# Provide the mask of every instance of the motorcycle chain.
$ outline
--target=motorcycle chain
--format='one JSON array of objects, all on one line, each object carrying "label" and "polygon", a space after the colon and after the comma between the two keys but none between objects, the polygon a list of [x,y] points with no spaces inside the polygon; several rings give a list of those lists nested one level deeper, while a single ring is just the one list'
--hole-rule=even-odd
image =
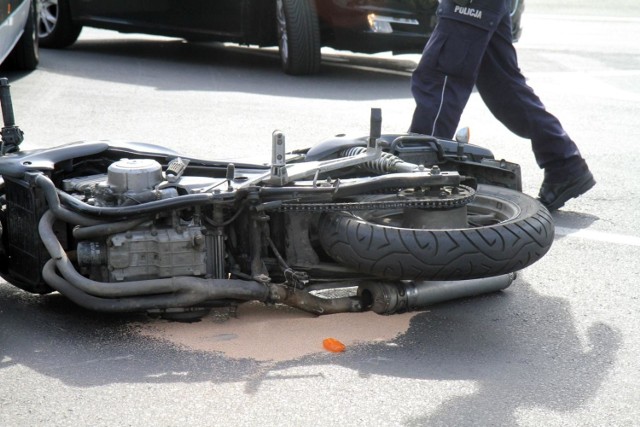
[{"label": "motorcycle chain", "polygon": [[404,200],[349,202],[313,203],[302,203],[288,202],[284,203],[279,207],[278,211],[283,212],[326,212],[347,211],[370,210],[402,209],[407,208],[433,209],[435,210],[459,208],[464,206],[471,202],[475,197],[475,190],[469,186],[459,185],[457,189],[461,189],[460,194],[454,195],[449,195],[443,199],[436,196],[408,197]]}]

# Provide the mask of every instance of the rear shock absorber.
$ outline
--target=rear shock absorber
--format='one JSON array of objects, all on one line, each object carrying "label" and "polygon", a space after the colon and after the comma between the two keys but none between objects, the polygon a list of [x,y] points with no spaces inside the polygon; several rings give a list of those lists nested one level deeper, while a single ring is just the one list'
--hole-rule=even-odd
[{"label": "rear shock absorber", "polygon": [[[381,174],[399,172],[411,172],[417,169],[417,165],[410,163],[404,161],[398,157],[390,153],[383,152],[380,158],[373,161],[371,161],[358,165],[358,167],[369,171],[375,173]],[[367,152],[367,147],[351,147],[339,153],[341,157],[353,156]]]}]

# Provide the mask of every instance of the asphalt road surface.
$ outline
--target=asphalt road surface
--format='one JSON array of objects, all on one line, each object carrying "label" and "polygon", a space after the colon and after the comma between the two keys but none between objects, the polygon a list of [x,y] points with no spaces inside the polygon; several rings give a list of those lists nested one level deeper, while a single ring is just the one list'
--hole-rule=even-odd
[{"label": "asphalt road surface", "polygon": [[[288,309],[250,304],[233,313],[218,312],[195,324],[174,324],[140,315],[112,316],[83,311],[59,295],[33,296],[0,282],[0,426],[65,425],[231,425],[359,425],[634,426],[640,418],[640,267],[640,118],[640,6],[630,0],[615,8],[602,8],[607,2],[530,2],[525,16],[523,37],[517,46],[523,71],[550,111],[559,117],[588,160],[599,185],[555,214],[557,238],[547,257],[520,273],[516,282],[504,292],[437,305],[425,311],[390,317],[356,314],[317,318]],[[25,147],[44,147],[84,139],[123,139],[157,143],[194,155],[216,159],[250,156],[269,161],[271,132],[279,128],[286,133],[288,148],[304,147],[337,133],[367,134],[370,107],[383,108],[383,132],[405,132],[413,109],[408,77],[419,56],[362,56],[326,50],[320,76],[296,78],[281,74],[275,51],[188,44],[170,39],[85,30],[78,43],[64,51],[43,50],[40,69],[28,74],[10,74],[16,119],[26,135]],[[535,196],[542,178],[527,143],[502,128],[474,93],[461,123],[472,127],[472,142],[491,148],[497,156],[522,164],[525,192]],[[322,350],[322,339],[331,335],[347,344],[346,352],[336,355]]]}]

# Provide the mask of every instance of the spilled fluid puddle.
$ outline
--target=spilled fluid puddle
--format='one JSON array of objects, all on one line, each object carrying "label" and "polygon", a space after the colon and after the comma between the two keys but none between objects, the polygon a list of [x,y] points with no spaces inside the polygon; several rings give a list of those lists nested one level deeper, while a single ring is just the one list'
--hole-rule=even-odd
[{"label": "spilled fluid puddle", "polygon": [[266,305],[256,302],[242,304],[234,311],[217,309],[197,323],[186,323],[172,322],[160,319],[137,325],[135,329],[144,336],[165,341],[184,348],[199,351],[222,353],[231,358],[248,358],[260,361],[285,361],[316,353],[327,352],[323,347],[323,340],[332,337],[346,345],[346,352],[353,344],[391,341],[408,330],[410,321],[417,313],[410,313],[388,316],[382,316],[371,312],[335,314],[323,316],[316,316],[282,305]]}]

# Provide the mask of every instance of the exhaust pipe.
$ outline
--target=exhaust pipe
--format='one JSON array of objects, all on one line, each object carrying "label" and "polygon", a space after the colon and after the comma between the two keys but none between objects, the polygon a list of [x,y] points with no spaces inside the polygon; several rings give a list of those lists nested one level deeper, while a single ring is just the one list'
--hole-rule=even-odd
[{"label": "exhaust pipe", "polygon": [[515,272],[503,275],[485,278],[453,281],[442,281],[398,282],[394,284],[379,282],[369,282],[358,287],[358,294],[364,310],[371,310],[378,314],[384,315],[400,313],[411,311],[435,304],[460,298],[471,297],[502,290],[510,286],[517,276]]},{"label": "exhaust pipe", "polygon": [[470,280],[421,282],[404,281],[395,283],[367,282],[358,287],[357,296],[332,299],[321,298],[306,292],[298,292],[283,285],[266,285],[253,281],[248,281],[186,277],[163,278],[129,282],[105,283],[93,281],[81,275],[76,271],[53,231],[53,224],[57,216],[50,210],[42,216],[39,226],[39,234],[52,259],[48,261],[43,271],[43,277],[49,285],[83,307],[98,311],[113,312],[160,310],[197,306],[212,300],[231,299],[244,301],[253,300],[279,302],[317,315],[348,312],[373,311],[379,314],[390,314],[406,312],[441,302],[502,290],[511,285],[517,274],[511,273],[500,276]]},{"label": "exhaust pipe", "polygon": [[319,315],[354,312],[360,312],[364,311],[359,297],[324,298],[319,297],[308,292],[297,290],[294,288],[280,284],[270,284],[270,299],[272,302],[284,304],[312,314]]}]

